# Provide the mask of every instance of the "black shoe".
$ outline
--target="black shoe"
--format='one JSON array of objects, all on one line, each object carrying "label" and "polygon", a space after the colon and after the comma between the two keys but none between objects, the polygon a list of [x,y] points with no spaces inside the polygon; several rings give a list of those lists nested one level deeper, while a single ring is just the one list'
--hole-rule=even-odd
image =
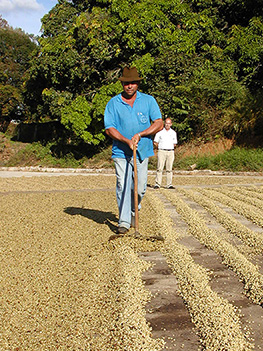
[{"label": "black shoe", "polygon": [[119,234],[124,234],[128,232],[128,229],[124,227],[118,227],[117,232]]},{"label": "black shoe", "polygon": [[167,188],[170,189],[174,189],[176,188],[172,185],[171,185]]},{"label": "black shoe", "polygon": [[159,189],[161,187],[157,185],[156,186],[155,184],[154,189]]}]

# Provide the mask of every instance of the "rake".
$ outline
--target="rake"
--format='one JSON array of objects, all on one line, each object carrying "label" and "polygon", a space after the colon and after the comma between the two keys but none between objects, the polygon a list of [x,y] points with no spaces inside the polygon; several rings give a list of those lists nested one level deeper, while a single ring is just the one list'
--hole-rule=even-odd
[{"label": "rake", "polygon": [[164,241],[164,240],[163,236],[159,235],[155,236],[148,236],[142,235],[139,231],[139,220],[138,199],[138,176],[137,172],[136,151],[136,147],[134,144],[133,153],[134,174],[134,198],[135,218],[135,232],[130,234],[117,234],[113,235],[108,239],[110,240],[126,236],[135,238],[136,239],[151,241]]}]

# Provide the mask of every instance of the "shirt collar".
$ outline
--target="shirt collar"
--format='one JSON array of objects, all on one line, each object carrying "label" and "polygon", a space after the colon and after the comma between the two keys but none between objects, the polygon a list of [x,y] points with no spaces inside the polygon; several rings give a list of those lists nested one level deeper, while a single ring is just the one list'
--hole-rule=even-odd
[{"label": "shirt collar", "polygon": [[[135,101],[136,101],[136,100],[141,98],[142,93],[139,92],[141,91],[137,91],[137,93]],[[125,103],[122,99],[122,97],[121,92],[118,96],[118,100],[121,102]]]}]

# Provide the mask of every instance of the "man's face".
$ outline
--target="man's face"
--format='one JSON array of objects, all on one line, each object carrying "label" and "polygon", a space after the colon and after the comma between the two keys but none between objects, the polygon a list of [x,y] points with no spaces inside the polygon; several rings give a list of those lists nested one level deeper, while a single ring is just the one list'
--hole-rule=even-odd
[{"label": "man's face", "polygon": [[131,97],[135,94],[138,89],[139,85],[139,81],[134,81],[130,82],[122,82],[123,88],[124,91],[127,97]]},{"label": "man's face", "polygon": [[167,119],[165,121],[165,129],[168,130],[171,128],[172,124],[171,120]]}]

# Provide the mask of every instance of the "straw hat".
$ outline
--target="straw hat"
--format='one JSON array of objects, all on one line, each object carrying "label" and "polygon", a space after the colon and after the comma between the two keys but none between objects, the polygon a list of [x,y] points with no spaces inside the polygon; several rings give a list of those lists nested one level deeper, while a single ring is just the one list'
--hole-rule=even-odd
[{"label": "straw hat", "polygon": [[123,82],[128,82],[139,81],[143,79],[144,78],[139,77],[138,71],[137,71],[136,67],[132,67],[130,68],[126,67],[123,69],[123,73],[121,77],[119,78],[118,79]]}]

